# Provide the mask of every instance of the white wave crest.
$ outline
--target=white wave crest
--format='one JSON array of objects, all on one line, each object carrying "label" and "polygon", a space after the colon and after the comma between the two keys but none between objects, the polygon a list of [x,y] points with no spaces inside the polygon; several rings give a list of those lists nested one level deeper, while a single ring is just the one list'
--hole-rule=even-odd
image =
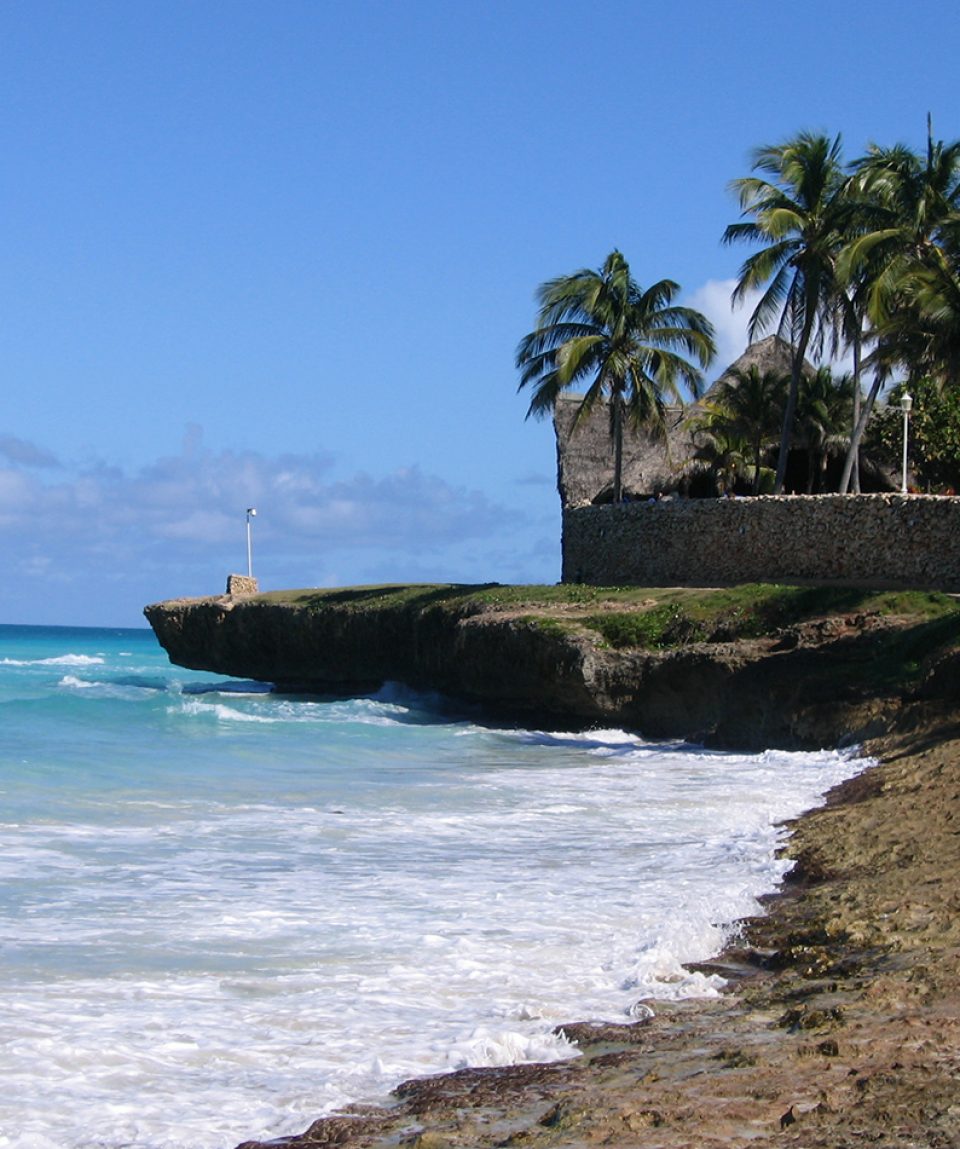
[{"label": "white wave crest", "polygon": [[73,675],[65,675],[59,680],[58,685],[62,687],[73,689],[88,689],[96,687],[97,683],[81,679]]},{"label": "white wave crest", "polygon": [[248,713],[228,706],[222,703],[208,703],[193,699],[185,698],[178,706],[169,708],[170,713],[178,713],[194,716],[215,718],[219,721],[230,722],[244,722],[272,724],[282,720],[278,718]]},{"label": "white wave crest", "polygon": [[28,660],[0,659],[0,665],[23,667],[28,666],[71,666],[76,667],[100,665],[105,661],[103,657],[78,654],[67,654],[49,658]]},{"label": "white wave crest", "polygon": [[579,1050],[561,1033],[548,1032],[524,1033],[513,1031],[494,1031],[485,1026],[478,1026],[468,1039],[455,1044],[449,1051],[447,1059],[450,1068],[457,1069],[473,1066],[501,1066],[533,1062],[549,1062],[579,1056]]}]

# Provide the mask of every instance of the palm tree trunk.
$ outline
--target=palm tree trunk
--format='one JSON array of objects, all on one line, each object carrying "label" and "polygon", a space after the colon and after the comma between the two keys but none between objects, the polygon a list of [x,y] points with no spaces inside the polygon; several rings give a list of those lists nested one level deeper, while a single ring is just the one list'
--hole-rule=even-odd
[{"label": "palm tree trunk", "polygon": [[759,436],[754,445],[754,474],[752,486],[752,495],[755,497],[759,495],[761,478],[762,442]]},{"label": "palm tree trunk", "polygon": [[[853,342],[853,370],[854,390],[853,394],[852,431],[858,424],[861,411],[861,333],[859,329]],[[851,473],[854,494],[860,494],[859,446],[854,454]]]},{"label": "palm tree trunk", "polygon": [[813,311],[808,307],[801,332],[800,339],[795,349],[791,375],[791,380],[784,415],[776,474],[773,494],[778,495],[782,494],[790,447],[793,425],[798,398],[800,379],[806,351],[812,329]]},{"label": "palm tree trunk", "polygon": [[622,403],[619,396],[615,395],[612,399],[612,408],[614,448],[614,481],[613,500],[616,505],[622,502],[622,470],[623,434]]},{"label": "palm tree trunk", "polygon": [[839,487],[839,493],[844,494],[848,493],[851,476],[858,453],[861,440],[884,378],[882,371],[877,367],[871,388],[863,404],[859,419],[853,433],[846,457]]}]

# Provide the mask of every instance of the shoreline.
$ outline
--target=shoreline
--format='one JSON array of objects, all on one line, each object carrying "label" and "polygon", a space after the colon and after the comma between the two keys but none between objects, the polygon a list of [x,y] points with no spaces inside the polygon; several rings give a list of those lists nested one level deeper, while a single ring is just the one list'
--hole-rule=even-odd
[{"label": "shoreline", "polygon": [[387,1106],[357,1106],[321,1119],[298,1137],[242,1144],[238,1149],[299,1149],[333,1143],[353,1149],[465,1149],[586,1147],[758,1147],[777,1140],[827,1149],[881,1141],[887,1149],[956,1146],[960,1095],[960,682],[960,615],[944,596],[871,597],[871,592],[791,591],[801,611],[794,617],[766,616],[759,631],[737,629],[760,604],[784,599],[779,587],[742,588],[740,600],[713,617],[706,637],[694,629],[660,650],[606,642],[603,618],[637,627],[648,607],[688,621],[721,593],[707,589],[654,592],[583,588],[538,589],[414,587],[167,602],[145,610],[162,643],[180,665],[328,690],[391,678],[509,715],[565,714],[579,728],[607,724],[744,751],[857,745],[879,763],[828,793],[826,803],[793,820],[784,853],[796,863],[779,891],[765,899],[765,915],[745,920],[739,944],[698,967],[721,973],[732,983],[719,1000],[654,1004],[655,1017],[630,1025],[565,1025],[581,1046],[581,1058],[542,1065],[474,1069],[402,1083]]},{"label": "shoreline", "polygon": [[914,714],[908,728],[862,748],[879,762],[832,790],[822,804],[791,823],[785,854],[796,861],[780,891],[767,897],[765,915],[743,922],[743,942],[695,968],[722,973],[730,982],[719,999],[653,1003],[655,1017],[630,1024],[569,1024],[562,1028],[581,1045],[582,1057],[568,1061],[459,1071],[401,1083],[390,1106],[355,1106],[318,1120],[301,1135],[269,1142],[245,1141],[237,1149],[300,1149],[325,1144],[381,1149],[402,1144],[417,1149],[588,1146],[763,1146],[773,1139],[827,1148],[881,1140],[885,1146],[954,1145],[960,1089],[960,732],[950,713]]}]

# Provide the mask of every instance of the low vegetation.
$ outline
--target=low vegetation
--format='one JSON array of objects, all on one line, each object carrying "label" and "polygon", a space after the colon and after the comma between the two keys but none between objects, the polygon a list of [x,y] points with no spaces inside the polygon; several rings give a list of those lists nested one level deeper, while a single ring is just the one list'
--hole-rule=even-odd
[{"label": "low vegetation", "polygon": [[870,615],[925,627],[923,641],[953,642],[960,631],[960,607],[954,597],[936,592],[871,590],[867,588],[755,584],[726,588],[678,588],[600,587],[573,584],[512,586],[489,584],[410,584],[268,592],[258,597],[261,602],[296,605],[313,611],[442,610],[463,617],[487,612],[509,613],[549,629],[592,630],[611,648],[665,649],[695,642],[726,642],[775,635],[790,627],[814,620]]},{"label": "low vegetation", "polygon": [[613,648],[634,646],[650,649],[664,649],[694,642],[726,642],[768,636],[806,621],[867,614],[923,621],[936,618],[960,616],[955,601],[948,596],[923,592],[878,592],[854,588],[800,587],[774,585],[754,585],[707,592],[671,592],[670,597],[639,613],[613,610],[588,616],[583,623],[599,632]]}]

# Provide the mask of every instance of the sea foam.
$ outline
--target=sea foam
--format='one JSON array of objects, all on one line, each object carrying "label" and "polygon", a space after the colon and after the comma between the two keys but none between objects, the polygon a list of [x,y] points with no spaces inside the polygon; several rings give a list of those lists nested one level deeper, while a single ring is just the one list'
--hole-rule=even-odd
[{"label": "sea foam", "polygon": [[[198,1143],[210,1149],[296,1133],[324,1110],[356,1100],[380,1100],[400,1079],[457,1067],[576,1056],[576,1049],[554,1031],[568,1021],[636,1018],[665,998],[717,993],[721,983],[683,966],[713,955],[784,873],[782,823],[862,764],[840,753],[726,755],[688,746],[647,743],[622,730],[583,734],[506,730],[431,718],[430,702],[400,691],[349,701],[322,701],[227,689],[213,677],[171,669],[149,636],[92,634],[87,655],[71,631],[69,648],[50,650],[55,634],[24,641],[0,664],[4,796],[0,825],[0,936],[5,958],[5,1009],[0,1019],[0,1145],[158,1149]],[[110,693],[124,674],[155,685]]]}]

